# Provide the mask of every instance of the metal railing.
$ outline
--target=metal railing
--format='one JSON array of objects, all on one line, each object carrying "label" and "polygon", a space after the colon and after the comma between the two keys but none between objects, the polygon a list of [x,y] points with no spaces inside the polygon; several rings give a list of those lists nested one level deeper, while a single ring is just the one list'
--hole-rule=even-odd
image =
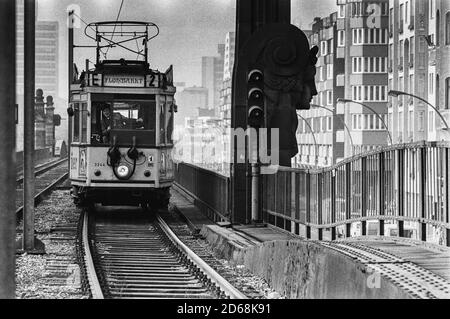
[{"label": "metal railing", "polygon": [[[334,240],[341,238],[376,235],[405,237],[443,245],[450,246],[449,195],[450,143],[425,143],[419,143],[394,145],[350,158],[332,167],[321,169],[308,169],[280,168],[276,174],[263,176],[263,218],[265,222],[309,239]],[[230,183],[228,178],[185,163],[177,164],[177,183],[193,195],[198,203],[200,208],[228,220],[230,207],[229,188]]]},{"label": "metal railing", "polygon": [[194,200],[194,204],[207,216],[216,222],[221,221],[230,221],[230,195],[230,182],[229,178],[209,170],[186,163],[175,163],[175,181],[177,186],[190,197]]},{"label": "metal railing", "polygon": [[264,186],[263,205],[265,221],[276,226],[308,238],[334,240],[340,238],[373,235],[406,237],[450,246],[449,201],[449,157],[450,143],[415,143],[392,146],[354,157],[329,168],[318,170],[301,170],[286,168],[281,168],[277,174],[264,176]]}]

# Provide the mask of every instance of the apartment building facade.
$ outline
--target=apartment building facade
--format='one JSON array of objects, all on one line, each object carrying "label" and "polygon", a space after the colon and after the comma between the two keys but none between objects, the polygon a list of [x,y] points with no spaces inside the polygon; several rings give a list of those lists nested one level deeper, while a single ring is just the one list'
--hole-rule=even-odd
[{"label": "apartment building facade", "polygon": [[389,34],[388,30],[389,18],[389,4],[388,0],[373,1],[369,0],[352,1],[348,0],[337,0],[338,7],[337,26],[337,57],[345,60],[344,73],[337,77],[343,77],[345,102],[337,104],[337,113],[345,115],[345,122],[351,130],[351,136],[345,135],[345,147],[344,156],[348,157],[390,144],[389,133],[387,126],[388,78],[388,52]]},{"label": "apartment building facade", "polygon": [[322,19],[316,18],[313,23],[311,32],[306,32],[309,36],[311,46],[315,46],[319,47],[319,55],[317,65],[316,85],[319,94],[313,100],[312,109],[299,111],[299,126],[297,132],[297,139],[299,146],[299,153],[293,160],[293,166],[301,166],[305,165],[325,167],[335,164],[344,157],[344,135],[349,133],[345,131],[344,119],[343,115],[336,114],[336,99],[344,97],[344,89],[342,76],[337,76],[344,72],[344,58],[338,58],[336,54],[337,44],[337,11],[329,16]]},{"label": "apartment building facade", "polygon": [[397,97],[390,97],[389,104],[389,124],[395,143],[404,143],[422,141],[431,141],[450,140],[450,132],[442,130],[445,126],[439,114],[450,124],[450,66],[448,62],[450,58],[450,0],[390,0],[389,85],[389,89],[400,91],[415,95],[427,101],[435,107],[437,111],[419,99],[404,95]]}]

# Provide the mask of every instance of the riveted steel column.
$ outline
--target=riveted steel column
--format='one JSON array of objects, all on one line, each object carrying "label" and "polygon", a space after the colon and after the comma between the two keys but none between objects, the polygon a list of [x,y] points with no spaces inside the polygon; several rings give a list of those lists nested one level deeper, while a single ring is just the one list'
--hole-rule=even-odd
[{"label": "riveted steel column", "polygon": [[[397,152],[397,169],[398,173],[397,178],[398,178],[397,182],[398,188],[397,200],[398,204],[398,217],[404,217],[404,207],[405,195],[404,188],[405,190],[404,184],[405,178],[404,180],[405,168],[404,160],[405,150],[400,148]],[[400,220],[398,222],[398,231],[399,237],[404,237],[404,221]]]},{"label": "riveted steel column", "polygon": [[[420,149],[420,174],[421,178],[420,185],[420,191],[421,213],[421,218],[425,219],[426,217],[426,184],[427,178],[426,180],[427,170],[427,152],[426,147],[424,147]],[[426,242],[427,238],[427,226],[425,222],[421,222],[420,224],[421,240]]]},{"label": "riveted steel column", "polygon": [[0,148],[0,299],[11,299],[15,297],[15,228],[16,224],[15,217],[15,169],[16,165],[15,150],[15,108],[16,86],[16,9],[14,0],[6,0],[1,2],[0,19],[0,42],[2,46],[0,50],[0,114],[0,135],[2,138],[2,145]]},{"label": "riveted steel column", "polygon": [[[379,157],[379,211],[379,215],[384,217],[385,213],[385,164],[384,160],[385,158],[385,154],[380,152]],[[382,219],[380,219],[379,224],[379,234],[380,236],[384,236],[384,227],[385,221]]]},{"label": "riveted steel column", "polygon": [[[363,218],[367,216],[367,157],[362,157],[361,160],[361,217],[364,217]],[[361,234],[362,236],[366,236],[367,232],[367,221],[363,220],[361,224]]]},{"label": "riveted steel column", "polygon": [[[351,218],[351,167],[351,163],[347,163],[345,166],[345,181],[346,195],[345,193],[346,201],[346,221],[350,220]],[[351,237],[351,223],[347,221],[346,225],[346,237]]]}]

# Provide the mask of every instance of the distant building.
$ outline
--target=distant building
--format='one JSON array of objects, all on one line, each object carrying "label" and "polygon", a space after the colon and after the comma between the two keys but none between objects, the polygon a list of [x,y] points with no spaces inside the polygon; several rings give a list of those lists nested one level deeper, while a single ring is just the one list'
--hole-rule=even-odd
[{"label": "distant building", "polygon": [[[59,37],[59,29],[58,22],[54,21],[36,21],[35,52],[35,89],[41,88],[44,92],[44,96],[52,95],[55,99],[59,96],[58,91],[59,81],[58,77],[59,69],[59,59],[58,55],[59,45],[58,41]],[[17,28],[16,35],[16,52],[17,56],[16,65],[16,99],[19,106],[19,122],[17,126],[16,138],[17,150],[23,150],[23,116],[24,94],[24,0],[16,0],[16,24]],[[38,5],[36,0],[36,19],[38,15]],[[54,105],[58,108],[62,105]]]},{"label": "distant building", "polygon": [[201,87],[189,87],[181,91],[176,93],[176,99],[178,108],[178,112],[175,116],[175,125],[184,126],[186,118],[195,118],[199,116],[199,109],[207,109],[208,103],[208,89]]},{"label": "distant building", "polygon": [[208,90],[208,108],[213,109],[218,111],[220,102],[220,91],[222,83],[223,74],[224,52],[224,45],[219,43],[218,48],[218,56],[212,57],[202,57],[202,87],[207,88]]},{"label": "distant building", "polygon": [[235,57],[235,32],[230,32],[226,34],[225,43],[224,59],[223,68],[223,78],[221,91],[220,96],[220,112],[219,117],[222,119],[224,127],[230,127],[231,119],[232,79]]},{"label": "distant building", "polygon": [[220,119],[208,116],[200,116],[202,117],[186,118],[183,129],[179,131],[177,140],[179,141],[175,151],[175,160],[194,164],[197,166],[212,170],[219,172],[223,172],[226,160],[223,156],[223,138],[222,131],[220,128]]},{"label": "distant building", "polygon": [[[446,0],[419,1],[415,0],[390,0],[389,45],[389,89],[402,91],[416,95],[426,100],[439,109],[450,124],[450,63],[450,2]],[[449,133],[441,130],[444,126],[442,120],[434,110],[420,100],[407,96],[389,97],[389,127],[395,143],[406,143],[426,140],[433,141],[450,138]]]}]

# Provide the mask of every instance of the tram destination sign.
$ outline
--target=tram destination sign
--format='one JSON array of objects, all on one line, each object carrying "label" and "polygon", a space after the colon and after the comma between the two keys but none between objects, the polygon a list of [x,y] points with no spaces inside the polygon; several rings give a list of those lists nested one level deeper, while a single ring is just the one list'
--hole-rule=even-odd
[{"label": "tram destination sign", "polygon": [[118,75],[104,75],[103,84],[106,87],[145,87],[145,81],[143,76]]}]

